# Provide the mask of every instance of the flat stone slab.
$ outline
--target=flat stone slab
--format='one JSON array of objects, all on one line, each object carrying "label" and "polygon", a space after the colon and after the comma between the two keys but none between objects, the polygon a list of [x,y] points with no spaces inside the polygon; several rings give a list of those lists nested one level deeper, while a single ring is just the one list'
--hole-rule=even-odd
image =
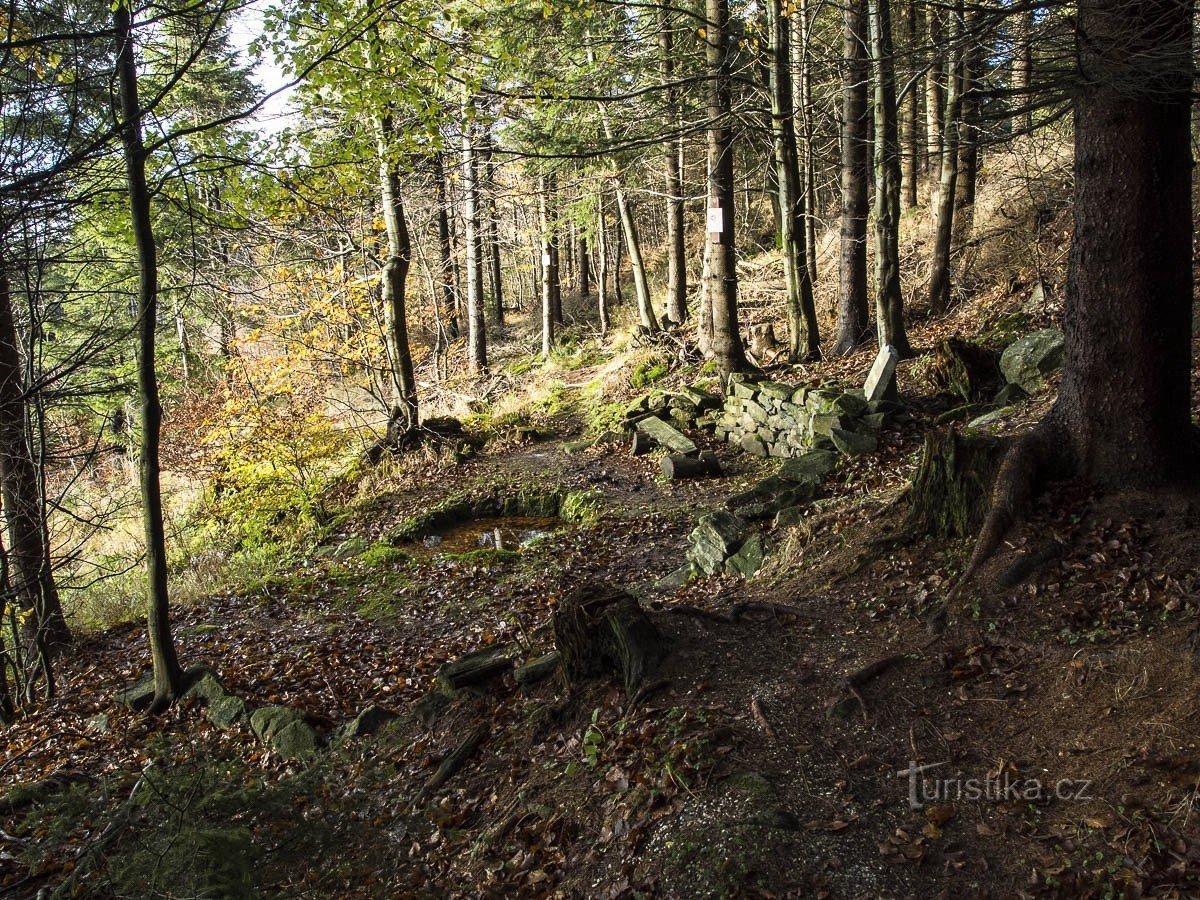
[{"label": "flat stone slab", "polygon": [[650,417],[637,422],[635,426],[637,430],[671,452],[687,455],[693,455],[698,452],[698,448],[693,441],[658,417]]},{"label": "flat stone slab", "polygon": [[864,384],[864,391],[867,402],[896,399],[895,369],[900,357],[899,352],[892,345],[886,345],[880,349]]}]

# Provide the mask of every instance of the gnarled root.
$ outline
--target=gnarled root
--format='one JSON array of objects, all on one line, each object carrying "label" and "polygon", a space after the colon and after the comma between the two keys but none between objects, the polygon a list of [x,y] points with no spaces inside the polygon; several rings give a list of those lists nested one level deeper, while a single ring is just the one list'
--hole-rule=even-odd
[{"label": "gnarled root", "polygon": [[1060,477],[1067,461],[1067,443],[1064,433],[1050,419],[1015,440],[1005,453],[995,480],[990,506],[966,569],[947,596],[946,607],[952,606],[995,552],[1017,520],[1025,511],[1048,478]]}]

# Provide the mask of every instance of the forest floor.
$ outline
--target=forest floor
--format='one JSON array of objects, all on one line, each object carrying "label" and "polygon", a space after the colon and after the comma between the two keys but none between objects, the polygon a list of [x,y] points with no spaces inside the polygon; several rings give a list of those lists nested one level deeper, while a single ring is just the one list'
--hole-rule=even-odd
[{"label": "forest floor", "polygon": [[[148,665],[139,623],[84,636],[60,666],[60,699],[39,705],[0,735],[0,777],[14,787],[0,803],[0,898],[66,886],[63,896],[696,896],[845,897],[1200,896],[1200,667],[1197,650],[1200,496],[1181,492],[1098,496],[1075,484],[1052,486],[982,578],[964,614],[936,637],[925,626],[969,555],[969,541],[877,542],[901,532],[924,433],[946,408],[917,361],[902,364],[900,382],[910,416],[886,427],[877,454],[842,461],[804,523],[774,534],[768,564],[756,577],[712,576],[667,591],[654,584],[681,563],[696,517],[778,466],[699,436],[722,459],[724,477],[672,483],[660,478],[655,457],[635,457],[615,441],[581,449],[572,444],[584,426],[570,411],[548,421],[539,440],[496,439],[461,464],[418,452],[344,488],[336,528],[294,569],[214,594],[175,614],[181,659],[212,664],[232,694],[300,709],[326,734],[372,703],[407,714],[430,689],[440,665],[479,648],[510,645],[526,660],[552,649],[552,610],[574,588],[597,581],[634,591],[671,645],[654,691],[631,703],[616,682],[599,679],[566,697],[557,678],[526,689],[506,678],[425,720],[405,715],[379,733],[295,763],[266,750],[246,726],[218,730],[191,700],[156,718],[129,712],[112,699]],[[550,487],[586,496],[593,513],[580,522],[514,521],[529,543],[502,550],[478,545],[479,528],[392,548],[387,531],[447,499]],[[1035,327],[1057,311],[1023,309],[1015,293],[982,318],[977,308],[913,331],[923,347],[953,332],[980,336],[983,320]],[[871,350],[788,374],[786,379],[859,384],[874,354]],[[482,722],[486,735],[461,770],[432,794],[423,789],[441,760]],[[1018,432],[1048,408],[1054,384],[997,427]],[[1003,590],[993,582],[1022,559],[1023,581]]]}]

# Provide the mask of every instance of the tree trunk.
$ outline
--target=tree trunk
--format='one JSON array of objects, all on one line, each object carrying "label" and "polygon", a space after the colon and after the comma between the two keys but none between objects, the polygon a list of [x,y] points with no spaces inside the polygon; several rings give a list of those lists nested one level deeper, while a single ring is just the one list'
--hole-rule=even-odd
[{"label": "tree trunk", "polygon": [[477,154],[475,144],[473,117],[470,113],[471,98],[464,100],[462,134],[463,219],[466,254],[467,307],[469,364],[472,375],[485,373],[488,367],[486,326],[484,311],[483,272],[483,243],[480,222],[480,203]]},{"label": "tree trunk", "polygon": [[1079,64],[1083,83],[1075,99],[1074,225],[1064,320],[1066,344],[1063,380],[1051,419],[1065,427],[1078,476],[1116,487],[1159,482],[1175,476],[1194,475],[1190,390],[1193,287],[1192,280],[1192,164],[1189,139],[1192,75],[1192,5],[1174,0],[1084,0],[1079,6]]},{"label": "tree trunk", "polygon": [[658,324],[654,313],[650,295],[647,276],[634,216],[618,176],[614,176],[615,196],[631,265],[640,326],[651,334],[658,330]]},{"label": "tree trunk", "polygon": [[36,659],[71,644],[71,636],[64,617],[49,558],[49,540],[40,480],[28,437],[25,380],[12,307],[8,273],[0,267],[0,481],[2,485],[3,507],[8,533],[8,561],[11,565],[7,586],[13,590],[19,607],[32,613],[26,622],[25,641]]},{"label": "tree trunk", "polygon": [[136,331],[138,384],[141,411],[140,482],[148,577],[148,633],[155,689],[151,710],[161,710],[177,698],[183,681],[171,630],[168,587],[168,573],[160,479],[159,447],[162,416],[155,365],[155,345],[158,297],[157,256],[151,218],[151,197],[146,178],[146,153],[143,140],[131,10],[126,0],[119,0],[113,9],[121,115],[120,129],[126,166],[132,229],[136,245],[139,279]]},{"label": "tree trunk", "polygon": [[580,234],[576,244],[577,250],[579,281],[579,293],[581,298],[585,298],[590,294],[592,277],[591,272],[591,261],[586,237]]},{"label": "tree trunk", "polygon": [[792,361],[820,359],[819,333],[812,287],[805,249],[805,209],[801,191],[792,100],[790,37],[788,21],[781,8],[781,0],[766,0],[767,23],[770,37],[770,85],[773,149],[780,224],[780,243],[783,255],[789,335],[789,356]]},{"label": "tree trunk", "polygon": [[927,40],[931,55],[925,76],[926,94],[926,171],[930,181],[930,207],[936,206],[942,154],[942,141],[944,130],[943,118],[945,107],[945,94],[942,81],[946,68],[943,50],[943,33],[940,9],[928,5],[925,11],[927,31]]},{"label": "tree trunk", "polygon": [[393,123],[390,114],[384,114],[377,122],[381,204],[388,244],[387,256],[381,275],[381,301],[383,314],[385,345],[387,350],[393,396],[389,418],[387,441],[397,447],[403,436],[417,427],[419,421],[417,392],[406,319],[406,294],[407,278],[411,265],[411,244],[403,209],[399,176],[392,146]]},{"label": "tree trunk", "polygon": [[893,48],[891,33],[890,0],[874,0],[872,39],[875,74],[875,94],[874,103],[876,127],[874,150],[875,179],[876,311],[879,347],[892,346],[905,358],[914,355],[906,336],[900,275],[899,228],[901,181],[900,150],[898,137]]},{"label": "tree trunk", "polygon": [[[975,9],[964,23],[969,42],[969,49],[963,52],[958,155],[955,195],[955,205],[957,209],[972,207],[975,202],[976,183],[979,165],[979,129],[980,107],[977,79],[984,63],[983,48],[987,45],[984,36],[979,33],[981,14]],[[965,223],[959,232],[964,234]]]},{"label": "tree trunk", "polygon": [[498,327],[503,327],[505,319],[498,214],[496,200],[495,164],[492,153],[491,134],[486,136],[484,165],[486,181],[486,204],[487,264],[491,293],[493,320]]},{"label": "tree trunk", "polygon": [[596,232],[598,264],[597,283],[597,305],[600,330],[602,335],[607,334],[609,327],[608,302],[608,289],[609,259],[606,218],[604,204],[604,196],[602,192],[597,197],[597,211],[598,223]]},{"label": "tree trunk", "polygon": [[705,37],[708,74],[707,120],[708,182],[709,209],[720,211],[709,215],[720,218],[721,231],[709,233],[709,262],[706,281],[712,320],[711,352],[723,377],[748,367],[740,335],[738,319],[738,290],[735,247],[735,194],[733,138],[731,128],[731,99],[728,0],[706,0],[706,20]]},{"label": "tree trunk", "polygon": [[915,0],[900,0],[903,48],[909,61],[901,68],[903,87],[908,88],[899,103],[899,139],[901,147],[901,211],[911,209],[918,205],[919,135],[918,120],[919,110],[917,86],[910,81],[917,69],[912,61],[918,44],[917,9]]},{"label": "tree trunk", "polygon": [[446,322],[445,328],[447,336],[450,340],[456,340],[460,334],[454,258],[450,225],[449,204],[446,190],[444,166],[442,155],[439,151],[433,155],[434,171],[433,175],[437,221],[442,302],[441,318]]},{"label": "tree trunk", "polygon": [[[951,294],[950,272],[953,236],[954,198],[958,172],[958,146],[962,75],[962,55],[960,50],[953,49],[948,52],[947,64],[944,119],[945,131],[940,142],[941,150],[940,175],[936,194],[934,230],[934,244],[931,262],[930,289],[930,309],[935,315],[944,313],[950,308]],[[960,16],[956,13],[951,16],[948,40],[952,45],[959,34]]]},{"label": "tree trunk", "polygon": [[857,349],[867,327],[868,317],[866,241],[868,211],[869,149],[867,125],[869,66],[866,50],[868,35],[866,0],[849,0],[844,8],[844,69],[841,179],[843,208],[841,221],[838,332],[834,351],[836,355],[850,354]]},{"label": "tree trunk", "polygon": [[1015,133],[1027,133],[1032,130],[1033,124],[1031,91],[1033,71],[1032,37],[1034,26],[1034,18],[1035,7],[1030,6],[1029,10],[1008,19],[1013,32],[1013,53],[1011,61],[1011,106],[1015,108],[1013,119],[1013,128]]},{"label": "tree trunk", "polygon": [[[665,142],[664,162],[665,170],[667,279],[665,307],[665,318],[679,325],[686,319],[687,311],[686,303],[687,287],[685,231],[680,147],[676,140]],[[671,11],[664,5],[659,7],[659,30],[660,70],[663,82],[670,84],[674,77],[674,52],[673,47],[674,27]],[[679,125],[679,100],[677,88],[667,87],[664,97],[666,106],[664,130],[669,131]]]},{"label": "tree trunk", "polygon": [[555,179],[552,173],[541,177],[539,196],[542,225],[541,268],[542,349],[543,359],[549,359],[555,342],[555,326],[560,323],[561,289],[559,280],[558,247],[555,218],[551,196],[555,187]]},{"label": "tree trunk", "polygon": [[802,163],[801,168],[803,181],[805,254],[810,284],[815,283],[819,275],[817,263],[816,207],[818,202],[816,187],[816,166],[812,101],[810,47],[810,28],[808,0],[801,0],[793,16],[791,48],[792,71],[799,74],[793,88],[794,108],[798,114],[796,118],[800,126]]}]

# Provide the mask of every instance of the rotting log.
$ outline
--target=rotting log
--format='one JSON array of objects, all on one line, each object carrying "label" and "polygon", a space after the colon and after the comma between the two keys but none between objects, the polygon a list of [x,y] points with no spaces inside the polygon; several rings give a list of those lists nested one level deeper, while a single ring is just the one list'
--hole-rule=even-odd
[{"label": "rotting log", "polygon": [[952,429],[931,431],[926,434],[921,463],[914,477],[909,515],[906,530],[915,535],[962,538],[971,537],[977,533],[988,512],[992,488],[1004,453],[1004,442],[998,438],[987,436],[964,436]]},{"label": "rotting log", "polygon": [[691,457],[680,454],[674,454],[663,458],[661,464],[664,475],[671,481],[709,477],[720,477],[723,473],[718,457],[713,451],[702,451],[698,457]]},{"label": "rotting log", "polygon": [[573,687],[582,681],[614,672],[622,674],[627,697],[633,697],[645,681],[653,676],[667,651],[667,640],[646,614],[635,597],[624,591],[610,586],[593,584],[580,587],[562,600],[554,615],[555,641],[569,685]]}]

